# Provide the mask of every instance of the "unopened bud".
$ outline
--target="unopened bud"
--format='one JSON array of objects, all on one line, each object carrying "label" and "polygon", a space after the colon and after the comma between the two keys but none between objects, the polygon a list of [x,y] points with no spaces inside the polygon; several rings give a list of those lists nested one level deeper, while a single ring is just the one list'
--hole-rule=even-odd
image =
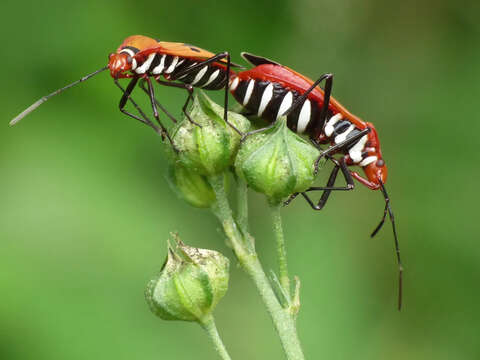
[{"label": "unopened bud", "polygon": [[[226,123],[223,118],[224,114],[224,109],[209,98],[205,94],[198,92],[194,98],[193,105],[189,114],[191,119],[194,123],[190,122],[186,116],[180,124],[175,128],[172,136],[175,147],[178,151],[177,157],[186,169],[207,176],[218,174],[224,171],[233,164],[234,159],[240,143],[240,135]],[[228,121],[241,132],[246,132],[250,125],[249,121],[243,116],[232,112],[228,112]]]},{"label": "unopened bud", "polygon": [[247,138],[240,148],[237,156],[235,166],[237,174],[244,179],[251,188],[266,195],[271,203],[277,203],[292,193],[304,191],[311,186],[315,178],[314,169],[314,164],[320,152],[304,139],[288,129],[286,118],[279,118],[273,127],[259,133],[253,134]]},{"label": "unopened bud", "polygon": [[178,320],[202,322],[205,317],[209,316],[219,301],[225,294],[228,287],[229,271],[229,260],[220,253],[215,251],[190,247],[177,240],[176,250],[169,245],[167,259],[159,275],[149,282],[146,292],[146,299],[153,313],[165,320]]},{"label": "unopened bud", "polygon": [[199,174],[188,170],[178,161],[170,165],[168,175],[169,182],[174,191],[183,199],[192,206],[202,208],[209,208],[216,200],[215,194],[211,186],[205,176]]}]

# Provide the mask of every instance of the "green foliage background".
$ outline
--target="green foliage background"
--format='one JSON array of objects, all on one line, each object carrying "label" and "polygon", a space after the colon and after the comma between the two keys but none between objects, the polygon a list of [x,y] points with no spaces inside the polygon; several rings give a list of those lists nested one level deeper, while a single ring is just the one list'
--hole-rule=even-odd
[{"label": "green foliage background", "polygon": [[[302,278],[302,306],[297,326],[308,359],[475,359],[480,357],[480,263],[478,213],[478,154],[480,74],[479,2],[350,0],[242,1],[238,2],[200,1],[5,1],[1,4],[2,64],[0,158],[0,359],[213,359],[216,355],[199,327],[188,323],[159,321],[150,313],[142,295],[147,281],[160,268],[165,256],[165,241],[170,230],[179,230],[183,240],[192,245],[217,249],[232,258],[213,217],[206,211],[194,209],[181,202],[169,188],[165,177],[166,164],[158,137],[150,129],[120,114],[117,107],[120,94],[106,72],[48,102],[14,128],[8,128],[8,121],[37,98],[104,65],[109,55],[127,35],[143,34],[169,41],[185,41],[215,52],[230,50],[236,63],[242,50],[270,57],[314,79],[326,71],[335,73],[334,96],[365,120],[373,122],[379,132],[390,175],[388,185],[396,215],[405,267],[405,308],[400,314],[395,310],[396,272],[391,229],[388,224],[374,240],[368,235],[380,218],[384,203],[380,194],[358,186],[354,192],[335,194],[325,211],[314,213],[300,200],[283,210],[291,271]],[[282,359],[281,348],[253,286],[238,268],[232,267],[230,290],[216,310],[217,324],[234,359]],[[252,227],[266,268],[275,267],[273,238],[264,198],[251,194]],[[178,116],[185,95],[176,89],[160,88],[158,97]],[[212,94],[220,102],[221,94]]]}]

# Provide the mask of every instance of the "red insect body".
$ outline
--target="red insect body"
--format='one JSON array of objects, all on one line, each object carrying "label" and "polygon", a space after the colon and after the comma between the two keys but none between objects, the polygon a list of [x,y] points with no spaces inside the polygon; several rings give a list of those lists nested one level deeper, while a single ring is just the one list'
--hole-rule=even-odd
[{"label": "red insect body", "polygon": [[[399,288],[398,307],[401,308],[402,300],[402,277],[403,271],[393,213],[390,206],[390,201],[384,185],[387,179],[387,168],[382,156],[377,132],[373,124],[363,121],[349,111],[330,95],[333,75],[325,74],[315,82],[289,68],[265,58],[243,52],[243,57],[255,67],[239,73],[231,80],[230,90],[233,96],[250,112],[272,123],[282,116],[287,116],[287,125],[294,131],[308,134],[316,143],[331,144],[331,151],[341,152],[343,156],[342,161],[333,160],[336,165],[330,176],[327,186],[319,188],[312,188],[308,190],[323,190],[322,196],[316,205],[311,201],[306,193],[302,193],[314,210],[322,210],[332,190],[353,190],[353,177],[372,190],[381,189],[385,200],[385,207],[382,219],[370,236],[375,235],[383,225],[388,212],[392,225],[399,272]],[[340,168],[344,174],[348,187],[334,188],[336,177]],[[365,172],[366,178],[346,167],[356,165],[361,166]],[[315,84],[326,81],[325,91]],[[288,199],[287,204],[299,194],[295,193]],[[324,108],[325,102],[329,106]]]},{"label": "red insect body", "polygon": [[[372,129],[368,135],[368,139],[363,150],[369,156],[376,156],[378,160],[363,167],[367,180],[355,172],[351,172],[354,177],[360,182],[371,189],[375,190],[380,188],[380,182],[385,183],[387,179],[387,168],[381,154],[380,144],[377,132],[373,124],[363,121],[359,118],[351,113],[339,102],[334,98],[330,96],[328,110],[331,115],[341,114],[345,120],[347,120],[360,130],[368,128]],[[282,65],[270,63],[272,64],[262,64],[248,70],[237,73],[237,77],[241,80],[247,81],[252,79],[258,81],[265,81],[280,84],[283,88],[295,91],[301,95],[305,93],[314,83],[312,80]],[[321,110],[324,102],[324,91],[318,86],[308,94],[307,98]],[[310,134],[318,143],[333,143],[333,138],[327,135],[322,131],[316,131],[316,134]],[[359,165],[354,163],[347,153],[345,157],[347,165]]]},{"label": "red insect body", "polygon": [[[108,67],[113,78],[131,78],[137,75],[133,73],[128,73],[145,62],[150,54],[168,55],[177,56],[182,59],[194,60],[200,62],[215,56],[215,54],[203,49],[184,43],[158,41],[152,38],[141,35],[135,35],[127,37],[117,49],[116,53],[110,54]],[[213,63],[214,66],[225,70],[227,62],[224,58]],[[124,52],[126,48],[135,49],[137,51],[134,55]],[[165,78],[169,78],[168,74],[163,74]],[[234,63],[230,65],[236,66]]]},{"label": "red insect body", "polygon": [[[286,67],[272,64],[263,64],[251,69],[238,73],[238,78],[245,80],[251,79],[275,82],[281,84],[284,88],[295,90],[299,93],[302,94],[306,92],[314,82],[310,79]],[[329,104],[329,109],[334,115],[340,113],[347,119],[359,128],[363,130],[367,127],[366,123],[356,116],[352,114],[342,105],[335,99],[331,96]],[[323,106],[324,98],[324,92],[320,87],[316,87],[308,96],[309,100],[317,104],[320,109]]]}]

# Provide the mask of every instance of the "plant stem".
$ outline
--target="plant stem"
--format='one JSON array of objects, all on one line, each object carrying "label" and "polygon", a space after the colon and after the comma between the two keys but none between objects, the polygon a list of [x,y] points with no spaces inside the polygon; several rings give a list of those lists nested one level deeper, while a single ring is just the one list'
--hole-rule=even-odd
[{"label": "plant stem", "polygon": [[248,204],[247,200],[248,192],[248,188],[246,182],[242,179],[236,176],[237,188],[237,222],[239,226],[243,233],[247,233],[249,231],[248,220]]},{"label": "plant stem", "polygon": [[296,330],[295,318],[288,308],[283,308],[277,298],[256,254],[252,237],[248,234],[241,235],[232,216],[232,212],[228,202],[227,196],[224,188],[224,184],[221,176],[209,177],[210,183],[215,192],[217,201],[217,205],[214,212],[222,224],[225,232],[230,241],[236,256],[241,266],[253,281],[271,317],[285,353],[288,360],[304,360],[304,356],[301,347]]},{"label": "plant stem", "polygon": [[277,253],[279,268],[279,279],[282,286],[285,292],[289,297],[289,302],[291,297],[290,288],[290,281],[288,273],[287,257],[281,215],[280,210],[281,212],[282,202],[276,204],[270,203],[271,214],[272,216],[273,227],[277,245]]},{"label": "plant stem", "polygon": [[203,319],[200,323],[202,327],[207,333],[214,345],[215,349],[223,360],[232,360],[228,353],[221,339],[215,324],[213,316],[210,314]]},{"label": "plant stem", "polygon": [[283,347],[287,359],[292,360],[304,360],[304,356],[297,333],[295,319],[288,309],[283,308],[277,299],[269,281],[257,257],[253,256],[248,259],[239,260],[242,266],[254,282],[261,297],[271,317]]}]

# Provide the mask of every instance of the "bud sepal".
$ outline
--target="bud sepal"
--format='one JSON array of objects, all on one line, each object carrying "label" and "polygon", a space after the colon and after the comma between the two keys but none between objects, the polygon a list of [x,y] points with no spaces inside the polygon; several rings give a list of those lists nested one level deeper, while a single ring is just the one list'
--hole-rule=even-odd
[{"label": "bud sepal", "polygon": [[154,314],[165,320],[174,320],[193,321],[202,323],[205,318],[211,315],[213,310],[228,289],[229,269],[229,260],[219,252],[211,250],[194,248],[184,244],[176,238],[176,247],[168,246],[168,253],[166,261],[159,274],[149,282],[146,291],[146,300]]}]

